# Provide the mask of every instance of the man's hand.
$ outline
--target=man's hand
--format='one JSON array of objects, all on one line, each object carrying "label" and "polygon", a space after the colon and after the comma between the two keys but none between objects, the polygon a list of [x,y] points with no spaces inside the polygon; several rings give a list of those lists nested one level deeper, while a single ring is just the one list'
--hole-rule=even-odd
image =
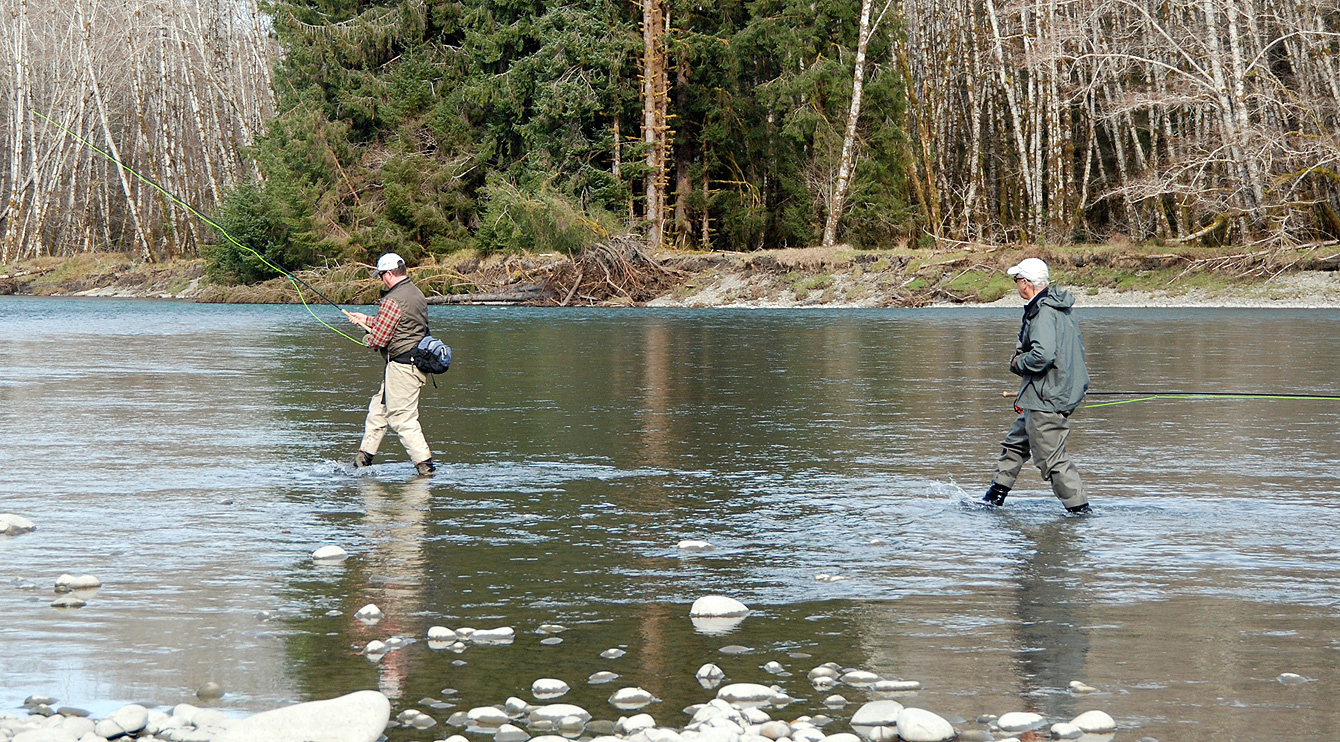
[{"label": "man's hand", "polygon": [[370,331],[371,319],[368,315],[357,312],[349,312],[347,315],[351,323]]}]

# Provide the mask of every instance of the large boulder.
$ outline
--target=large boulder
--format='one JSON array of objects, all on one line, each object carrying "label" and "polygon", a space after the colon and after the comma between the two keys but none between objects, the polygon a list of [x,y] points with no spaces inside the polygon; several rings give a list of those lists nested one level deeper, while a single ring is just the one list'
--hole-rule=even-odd
[{"label": "large boulder", "polygon": [[853,715],[850,722],[854,726],[891,726],[896,724],[898,716],[904,709],[903,705],[896,701],[890,700],[875,700],[867,703],[860,707]]},{"label": "large boulder", "polygon": [[256,714],[234,723],[216,738],[215,742],[375,742],[383,733],[390,718],[391,704],[385,695],[376,691],[359,691],[335,698],[298,704]]},{"label": "large boulder", "polygon": [[31,532],[35,530],[36,526],[33,522],[21,516],[14,514],[0,514],[0,535],[9,536],[17,535]]},{"label": "large boulder", "polygon": [[904,709],[898,716],[897,725],[898,736],[905,742],[943,742],[954,739],[957,734],[950,722],[931,712],[921,709],[908,707]]}]

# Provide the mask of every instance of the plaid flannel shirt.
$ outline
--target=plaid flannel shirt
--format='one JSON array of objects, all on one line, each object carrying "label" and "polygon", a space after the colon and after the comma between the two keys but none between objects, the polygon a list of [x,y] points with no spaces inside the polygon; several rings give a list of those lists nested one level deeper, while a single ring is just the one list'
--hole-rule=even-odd
[{"label": "plaid flannel shirt", "polygon": [[378,313],[373,317],[372,325],[364,339],[365,345],[372,348],[385,349],[391,339],[401,314],[400,306],[391,298],[383,298],[379,303]]}]

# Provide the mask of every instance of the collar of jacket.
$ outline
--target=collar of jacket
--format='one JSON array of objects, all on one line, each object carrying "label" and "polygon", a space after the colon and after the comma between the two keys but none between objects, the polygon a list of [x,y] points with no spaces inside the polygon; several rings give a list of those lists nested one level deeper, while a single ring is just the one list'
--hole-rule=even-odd
[{"label": "collar of jacket", "polygon": [[1040,291],[1025,305],[1024,311],[1025,317],[1030,317],[1036,315],[1040,307],[1042,302],[1048,295],[1051,286],[1049,285]]}]

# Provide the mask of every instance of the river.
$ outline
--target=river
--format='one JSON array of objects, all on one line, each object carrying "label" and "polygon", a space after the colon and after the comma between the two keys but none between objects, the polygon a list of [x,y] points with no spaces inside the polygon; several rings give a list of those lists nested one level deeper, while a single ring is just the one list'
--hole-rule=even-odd
[{"label": "river", "polygon": [[[1152,400],[1077,411],[1070,448],[1089,485],[1095,516],[1067,517],[1030,465],[1004,510],[976,508],[1013,411],[1003,399],[1018,310],[548,310],[433,307],[432,326],[455,350],[455,366],[423,392],[422,420],[440,470],[431,480],[416,478],[393,435],[371,471],[347,470],[381,366],[375,355],[322,327],[299,307],[203,305],[155,301],[1,298],[0,303],[0,510],[33,519],[39,530],[0,541],[0,711],[15,711],[30,693],[102,713],[132,701],[171,706],[213,679],[228,691],[218,706],[236,715],[371,687],[443,721],[451,710],[421,704],[428,697],[466,708],[526,697],[535,678],[561,678],[574,689],[564,698],[610,720],[626,714],[605,702],[615,688],[640,685],[662,700],[644,709],[665,726],[683,726],[682,707],[712,698],[692,677],[702,663],[717,662],[732,681],[778,683],[799,700],[774,717],[827,713],[840,721],[872,692],[848,687],[819,693],[804,678],[810,668],[829,661],[924,685],[900,700],[974,729],[976,716],[1030,708],[1058,721],[1095,707],[1119,721],[1118,739],[1302,739],[1340,736],[1340,479],[1340,400]],[[1340,389],[1340,311],[1088,309],[1079,308],[1094,390],[1308,392]],[[739,598],[754,612],[724,636],[698,632],[687,616],[689,604],[708,593]],[[447,652],[422,641],[429,626],[514,627],[514,643]],[[104,584],[82,609],[51,608],[60,574],[95,574]],[[373,663],[357,652],[369,641],[400,635],[420,640]],[[336,566],[313,563],[310,552],[326,543],[346,547],[353,557]],[[442,739],[444,728],[392,732],[392,740]],[[374,627],[352,618],[368,602],[387,613]],[[682,539],[706,539],[716,548],[696,554],[675,548]],[[843,711],[821,705],[834,691],[854,702]],[[550,623],[567,627],[552,645],[536,629]],[[585,682],[600,669],[622,676],[609,686]],[[1098,690],[1085,696],[1066,690],[1075,679]],[[790,677],[759,669],[776,660]],[[1277,682],[1286,671],[1308,682]]]}]

